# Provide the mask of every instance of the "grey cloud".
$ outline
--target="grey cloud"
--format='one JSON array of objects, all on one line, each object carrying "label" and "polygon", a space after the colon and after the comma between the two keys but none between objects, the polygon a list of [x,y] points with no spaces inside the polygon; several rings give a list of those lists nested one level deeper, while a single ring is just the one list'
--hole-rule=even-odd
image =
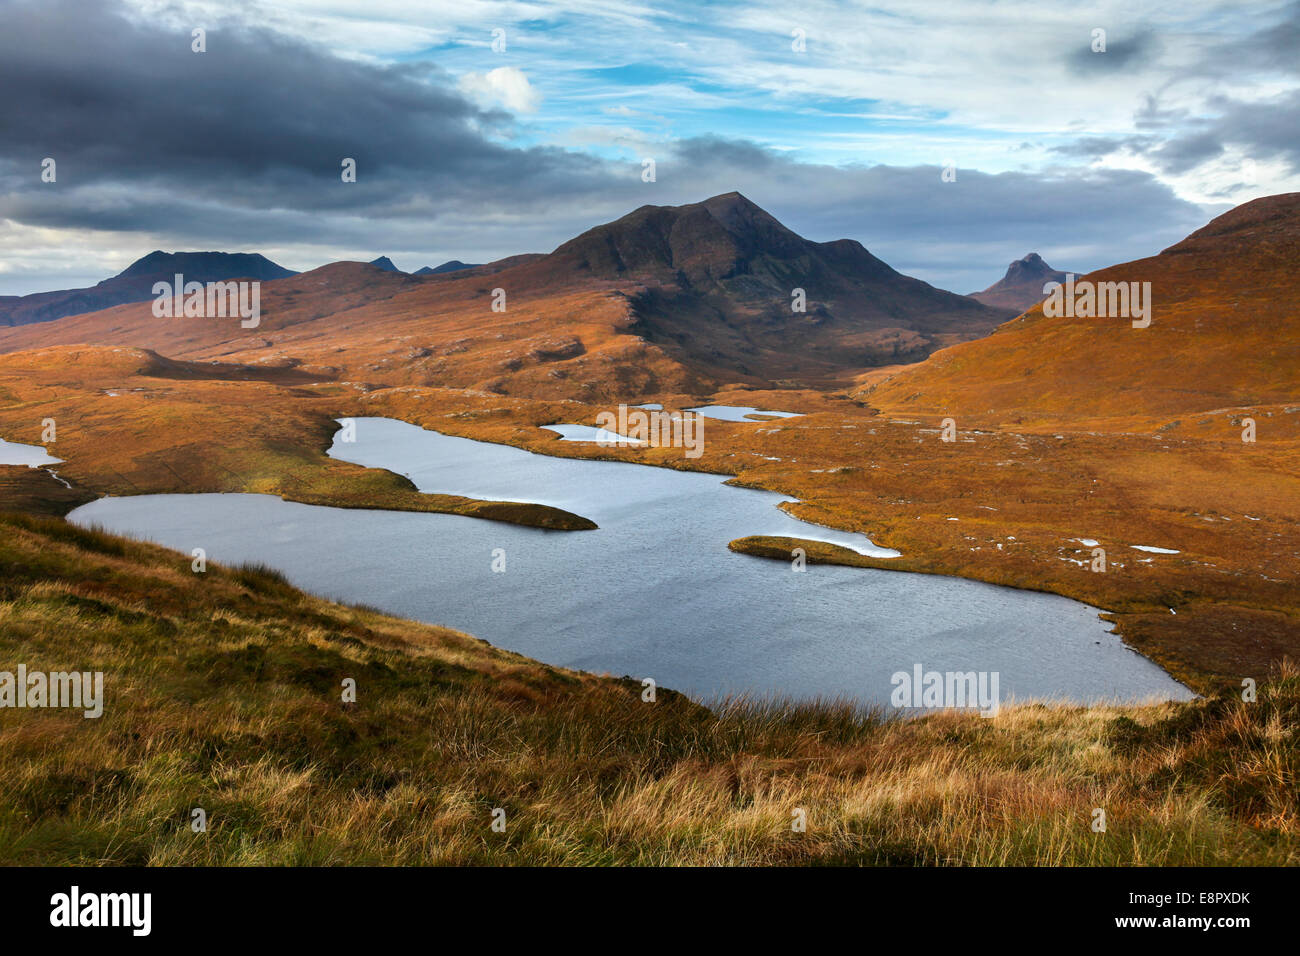
[{"label": "grey cloud", "polygon": [[1300,171],[1300,103],[1300,90],[1294,90],[1269,100],[1250,102],[1220,99],[1211,102],[1211,107],[1220,111],[1221,116],[1212,126],[1213,133],[1225,141],[1242,144],[1251,157],[1257,159],[1281,158],[1287,161],[1293,171]]},{"label": "grey cloud", "polygon": [[[1155,135],[1115,139],[1106,150],[1104,141],[1082,140],[1057,149],[1062,152],[1096,156],[1122,149],[1148,156],[1165,174],[1182,174],[1221,156],[1228,147],[1235,147],[1256,160],[1283,159],[1293,172],[1300,171],[1300,90],[1291,90],[1268,99],[1240,100],[1222,96],[1208,97],[1201,115],[1192,115],[1187,109],[1162,109],[1156,95],[1147,95],[1145,104],[1133,115],[1136,129]],[[1291,2],[1255,16],[1265,25],[1247,36],[1218,43],[1180,77],[1185,80],[1211,80],[1228,77],[1240,82],[1243,77],[1300,73],[1300,2]],[[1227,9],[1227,15],[1241,15],[1238,7]]]},{"label": "grey cloud", "polygon": [[[10,3],[0,38],[0,154],[5,158],[0,213],[59,226],[76,214],[45,195],[31,195],[43,156],[57,159],[61,190],[107,183],[134,186],[144,200],[131,213],[101,194],[97,210],[86,210],[92,224],[112,228],[144,227],[151,194],[172,191],[258,209],[280,206],[400,216],[404,197],[414,194],[466,200],[486,192],[507,197],[522,180],[544,184],[551,194],[575,191],[578,180],[611,175],[600,163],[558,149],[511,149],[490,138],[511,122],[504,113],[479,111],[450,88],[448,78],[426,65],[384,66],[340,58],[296,39],[231,21],[209,28],[206,53],[191,52],[189,32],[126,18],[116,6],[89,0]],[[358,161],[358,182],[343,185],[339,165],[347,156]]]},{"label": "grey cloud", "polygon": [[1066,57],[1066,62],[1071,72],[1081,76],[1091,76],[1110,72],[1141,64],[1149,66],[1157,59],[1159,46],[1153,33],[1146,29],[1129,36],[1118,36],[1116,32],[1108,30],[1105,52],[1092,51],[1090,32],[1083,36],[1081,43],[1071,47]]},{"label": "grey cloud", "polygon": [[[1203,224],[1209,216],[1142,172],[1068,170],[995,175],[959,169],[957,183],[942,183],[937,167],[841,167],[806,163],[755,144],[711,137],[688,139],[663,148],[655,183],[642,183],[640,161],[621,163],[554,147],[515,148],[500,141],[512,129],[509,115],[480,110],[455,93],[449,78],[428,65],[384,66],[340,58],[301,41],[231,22],[211,25],[206,54],[191,53],[189,33],[124,18],[113,5],[85,0],[5,1],[0,58],[0,216],[24,225],[103,230],[105,247],[130,251],[126,261],[150,250],[154,236],[171,248],[225,248],[235,251],[299,250],[283,264],[308,269],[329,258],[392,255],[407,269],[453,257],[475,262],[526,251],[548,251],[577,233],[648,203],[676,205],[737,188],[798,231],[814,239],[855,238],[896,268],[961,293],[990,285],[1012,259],[1037,250],[1059,267],[1083,270],[1154,253]],[[1256,137],[1280,135],[1263,116],[1241,111],[1236,122]],[[338,163],[346,155],[358,159],[359,182],[341,184]],[[58,158],[58,184],[39,183],[40,159]]]},{"label": "grey cloud", "polygon": [[1054,150],[1061,153],[1097,157],[1121,150],[1144,155],[1156,163],[1164,173],[1175,175],[1185,173],[1221,156],[1229,146],[1235,147],[1254,160],[1283,160],[1294,172],[1300,172],[1300,138],[1296,132],[1300,127],[1300,89],[1270,99],[1245,102],[1225,97],[1213,97],[1205,104],[1210,116],[1192,121],[1164,138],[1154,136],[1080,139]]},{"label": "grey cloud", "polygon": [[1049,151],[1062,155],[1095,159],[1119,152],[1139,153],[1145,152],[1160,142],[1158,138],[1147,136],[1096,136],[1080,138],[1066,144],[1053,147]]},{"label": "grey cloud", "polygon": [[1146,94],[1144,105],[1134,113],[1134,126],[1140,130],[1154,130],[1165,129],[1187,121],[1189,114],[1186,109],[1165,109],[1160,107],[1157,97],[1151,94]]},{"label": "grey cloud", "polygon": [[1239,70],[1243,64],[1254,70],[1271,70],[1293,74],[1300,73],[1300,2],[1290,2],[1281,7],[1281,19],[1245,38],[1224,43],[1209,62],[1215,68],[1233,71]]},{"label": "grey cloud", "polygon": [[1176,175],[1186,172],[1205,162],[1223,154],[1224,146],[1220,136],[1213,132],[1205,132],[1173,138],[1152,151],[1148,154],[1158,163],[1165,172]]}]

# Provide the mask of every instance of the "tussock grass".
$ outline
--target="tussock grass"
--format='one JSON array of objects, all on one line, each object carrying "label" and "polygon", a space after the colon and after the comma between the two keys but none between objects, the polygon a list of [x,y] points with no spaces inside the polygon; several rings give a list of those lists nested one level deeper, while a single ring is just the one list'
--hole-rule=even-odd
[{"label": "tussock grass", "polygon": [[[305,596],[268,568],[247,567],[191,573],[187,556],[50,519],[0,515],[0,668],[103,670],[107,697],[102,719],[56,710],[0,710],[0,864],[590,864],[1008,864],[1063,865],[1296,864],[1299,672],[1287,665],[1251,705],[1231,696],[1141,707],[1016,705],[989,719],[958,712],[900,721],[841,703],[728,700],[709,709],[662,688],[655,704],[642,702],[640,683],[554,669],[463,635]],[[1094,807],[1106,808],[1107,833],[1089,829]],[[208,813],[207,833],[189,829],[195,806]],[[340,701],[345,677],[357,681],[358,703]],[[506,833],[490,830],[493,808],[506,810]],[[790,827],[796,807],[807,812],[807,833]]]}]

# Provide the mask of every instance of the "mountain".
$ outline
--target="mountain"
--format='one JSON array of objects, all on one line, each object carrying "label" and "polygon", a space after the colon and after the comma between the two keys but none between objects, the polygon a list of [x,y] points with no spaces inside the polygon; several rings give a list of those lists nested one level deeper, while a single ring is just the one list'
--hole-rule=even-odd
[{"label": "mountain", "polygon": [[425,266],[413,273],[415,275],[441,274],[469,269],[478,268],[480,264],[470,264],[462,262],[459,260],[449,260],[436,267],[431,267]]},{"label": "mountain", "polygon": [[[765,378],[833,376],[848,368],[918,361],[939,347],[985,335],[1014,312],[990,307],[896,272],[852,239],[818,243],[799,236],[742,195],[734,192],[684,206],[644,206],[619,219],[589,230],[518,272],[536,286],[594,284],[624,290],[638,319],[634,332],[689,362],[723,376],[739,374]],[[795,311],[797,290],[803,290],[804,311]]]},{"label": "mountain", "polygon": [[1040,303],[984,339],[940,351],[921,364],[879,382],[865,398],[874,406],[900,413],[930,413],[977,420],[1034,423],[1095,421],[1142,428],[1154,420],[1164,427],[1224,428],[1223,434],[1236,437],[1241,428],[1227,429],[1220,419],[1233,408],[1283,405],[1262,430],[1300,427],[1295,403],[1300,396],[1300,314],[1295,305],[1300,284],[1300,192],[1257,199],[1237,207],[1155,256],[1106,268],[1075,280],[1075,289],[1104,282],[1150,283],[1150,326],[1135,329],[1130,318],[1048,317]]},{"label": "mountain", "polygon": [[268,281],[298,274],[281,266],[259,254],[212,252],[185,252],[169,253],[155,251],[139,259],[114,278],[132,278],[174,275],[181,272],[187,280],[204,282],[238,278]]},{"label": "mountain", "polygon": [[[852,239],[821,243],[802,238],[736,192],[676,208],[645,206],[618,220],[589,230],[546,255],[528,254],[440,274],[435,281],[356,262],[335,263],[262,286],[260,326],[251,330],[224,321],[157,322],[146,306],[123,306],[36,329],[0,332],[0,352],[53,345],[91,344],[146,348],[176,359],[290,363],[359,381],[445,386],[532,397],[615,400],[656,390],[703,395],[728,382],[763,388],[778,384],[847,384],[861,367],[918,361],[936,349],[987,334],[1011,314],[898,273]],[[804,312],[791,309],[798,289],[806,300]],[[506,312],[494,308],[500,290]]]},{"label": "mountain", "polygon": [[387,256],[381,256],[369,262],[370,265],[375,266],[385,271],[394,272],[401,272]]},{"label": "mountain", "polygon": [[182,274],[186,281],[210,282],[241,278],[267,281],[297,275],[259,254],[210,252],[186,252],[170,253],[154,251],[133,263],[114,277],[102,281],[93,287],[37,293],[19,297],[0,297],[0,326],[16,326],[50,321],[78,314],[93,312],[121,304],[153,300],[153,284],[159,281],[172,282],[176,274]]},{"label": "mountain", "polygon": [[1038,253],[1031,252],[1021,259],[1013,261],[1009,266],[1003,278],[981,292],[971,293],[970,297],[991,307],[1022,312],[1044,298],[1043,285],[1049,282],[1064,282],[1066,274],[1049,266]]}]

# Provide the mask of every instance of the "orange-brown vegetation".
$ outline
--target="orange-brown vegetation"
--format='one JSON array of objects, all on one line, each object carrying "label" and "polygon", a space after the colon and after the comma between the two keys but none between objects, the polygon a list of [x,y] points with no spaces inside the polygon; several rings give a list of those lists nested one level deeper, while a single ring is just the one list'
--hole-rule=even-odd
[{"label": "orange-brown vegetation", "polygon": [[[1235,695],[1145,706],[1009,705],[990,718],[955,711],[902,721],[827,702],[734,702],[709,710],[665,689],[646,703],[640,683],[550,668],[459,633],[313,598],[264,568],[210,566],[200,575],[177,553],[49,519],[0,514],[0,630],[6,650],[34,670],[57,671],[88,661],[105,674],[102,716],[89,720],[63,707],[7,711],[0,730],[0,862],[9,865],[683,865],[1284,865],[1297,863],[1299,676],[1286,668],[1248,704]],[[1107,833],[1091,832],[1092,808],[1107,808]],[[190,830],[195,806],[207,812],[207,832]],[[344,677],[357,681],[356,702],[341,700]],[[497,807],[507,813],[505,833],[489,827]],[[806,812],[806,833],[791,828],[794,810]]]},{"label": "orange-brown vegetation", "polygon": [[[403,479],[325,458],[336,416],[388,415],[448,433],[512,444],[553,455],[606,457],[736,476],[736,482],[798,496],[793,513],[820,523],[862,532],[904,554],[883,567],[949,574],[1069,595],[1108,610],[1127,641],[1199,689],[1261,677],[1300,645],[1295,586],[1300,540],[1300,395],[1295,308],[1297,197],[1283,196],[1242,206],[1159,256],[1089,276],[1153,282],[1152,327],[1134,330],[1127,321],[1046,319],[1037,308],[984,339],[945,349],[911,368],[846,371],[839,385],[729,379],[692,350],[639,337],[635,296],[616,279],[588,278],[574,291],[555,275],[509,295],[507,312],[491,311],[492,288],[512,288],[510,270],[544,270],[546,257],[500,269],[419,279],[345,263],[264,285],[262,327],[241,331],[236,321],[153,318],[147,303],[0,333],[0,349],[30,349],[0,358],[0,435],[36,443],[43,417],[59,420],[60,474],[91,492],[262,490],[306,501],[398,508],[429,506]],[[606,449],[566,442],[535,426],[557,422],[596,423],[595,414],[620,402],[660,401],[676,409],[708,400],[801,412],[805,417],[760,423],[706,422],[704,456],[686,460],[678,448]],[[1107,551],[1107,572],[1091,572],[1092,550],[1078,539],[1096,540]],[[1241,442],[1242,418],[1256,418],[1258,442]],[[956,419],[957,442],[939,440],[944,417]],[[1176,556],[1136,551],[1134,544],[1176,549]]]}]

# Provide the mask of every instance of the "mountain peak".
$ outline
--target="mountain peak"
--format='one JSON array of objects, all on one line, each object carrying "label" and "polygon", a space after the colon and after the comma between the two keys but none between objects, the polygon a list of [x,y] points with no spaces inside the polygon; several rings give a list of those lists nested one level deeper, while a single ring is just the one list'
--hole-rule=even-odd
[{"label": "mountain peak", "polygon": [[167,252],[156,250],[137,260],[114,278],[121,279],[177,273],[192,277],[197,281],[214,281],[222,279],[244,277],[262,280],[269,280],[288,277],[297,273],[282,267],[258,253],[192,252]]},{"label": "mountain peak", "polygon": [[388,256],[381,256],[370,261],[369,264],[386,271],[395,272],[400,271],[394,264]]},{"label": "mountain peak", "polygon": [[710,197],[697,204],[714,211],[731,210],[752,210],[768,215],[762,208],[738,191],[733,191]]},{"label": "mountain peak", "polygon": [[1009,284],[1017,284],[1046,277],[1054,278],[1059,275],[1064,276],[1046,263],[1038,253],[1032,252],[1022,258],[1009,264],[1003,279],[986,291],[991,291],[1001,286]]},{"label": "mountain peak", "polygon": [[802,368],[824,371],[850,364],[893,364],[922,358],[941,343],[984,334],[1015,313],[991,308],[899,274],[853,239],[818,243],[800,236],[741,193],[734,191],[679,206],[644,205],[616,220],[598,226],[565,243],[530,270],[540,286],[590,282],[629,290],[638,333],[651,342],[710,356],[709,363],[746,374],[776,368],[788,359],[792,340],[800,342]]},{"label": "mountain peak", "polygon": [[[1161,431],[1192,420],[1210,436],[1233,435],[1223,410],[1243,406],[1258,408],[1296,401],[1300,315],[1294,307],[1300,251],[1300,192],[1260,198],[1230,210],[1157,255],[1082,274],[1092,283],[1147,284],[1158,291],[1152,328],[1160,331],[1139,338],[1126,314],[1083,319],[1048,315],[1041,306],[1025,306],[1025,318],[1006,324],[999,334],[962,347],[959,361],[933,361],[898,375],[873,393],[873,402],[891,413],[919,414],[922,408],[948,415],[1020,422],[1123,421],[1122,431],[1134,435],[1147,431],[1146,422],[1159,422]],[[1133,382],[1141,381],[1141,402],[1133,402]]]},{"label": "mountain peak", "polygon": [[241,279],[267,281],[289,277],[297,274],[256,253],[192,252],[170,252],[155,250],[137,260],[117,275],[103,280],[92,287],[35,293],[26,296],[0,298],[0,327],[40,323],[129,303],[147,301],[153,297],[153,284],[159,280],[172,281],[175,274],[181,274],[185,280],[203,283]]},{"label": "mountain peak", "polygon": [[774,260],[797,260],[818,245],[801,238],[752,201],[735,191],[680,206],[645,205],[618,219],[593,228],[556,249],[553,255],[573,262],[575,269],[605,278],[643,276],[684,281],[688,285],[705,285],[740,275],[761,272]]},{"label": "mountain peak", "polygon": [[1066,273],[1054,269],[1036,252],[1031,252],[1023,257],[1010,263],[1003,278],[981,292],[972,293],[971,297],[987,305],[1021,311],[1028,308],[1043,298],[1042,286],[1049,281],[1064,282]]}]

